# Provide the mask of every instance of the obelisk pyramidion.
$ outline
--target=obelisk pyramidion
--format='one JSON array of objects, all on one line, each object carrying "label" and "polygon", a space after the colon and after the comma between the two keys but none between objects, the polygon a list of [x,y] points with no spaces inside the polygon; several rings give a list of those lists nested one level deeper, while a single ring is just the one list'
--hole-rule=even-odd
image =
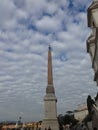
[{"label": "obelisk pyramidion", "polygon": [[44,113],[44,117],[42,125],[42,130],[50,130],[48,129],[55,130],[59,130],[59,126],[57,118],[57,109],[56,102],[57,104],[57,99],[55,95],[55,90],[53,85],[53,81],[52,66],[52,59],[51,52],[51,48],[49,45],[48,54],[48,78],[47,82],[46,95],[44,97],[44,106],[45,104],[44,108],[45,106],[44,110],[45,108]]}]

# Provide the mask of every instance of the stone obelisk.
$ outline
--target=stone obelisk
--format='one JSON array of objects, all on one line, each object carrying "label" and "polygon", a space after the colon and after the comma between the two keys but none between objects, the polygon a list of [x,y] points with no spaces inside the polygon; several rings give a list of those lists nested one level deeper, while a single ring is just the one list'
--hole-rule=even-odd
[{"label": "stone obelisk", "polygon": [[42,130],[47,130],[45,129],[50,130],[48,129],[55,130],[59,130],[59,126],[57,118],[57,109],[56,102],[57,104],[57,99],[55,95],[55,92],[53,84],[53,80],[52,67],[52,59],[51,52],[51,48],[49,45],[48,56],[48,78],[47,83],[46,94],[44,98],[44,106],[45,104],[44,108],[45,106],[44,110],[45,108],[44,113],[44,117],[42,126]]}]

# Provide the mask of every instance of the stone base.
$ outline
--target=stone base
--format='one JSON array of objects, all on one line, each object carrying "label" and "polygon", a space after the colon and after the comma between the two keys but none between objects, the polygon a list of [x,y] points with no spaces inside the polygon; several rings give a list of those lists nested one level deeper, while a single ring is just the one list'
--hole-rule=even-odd
[{"label": "stone base", "polygon": [[[42,125],[42,130],[55,130],[59,130],[59,126],[58,121],[57,119],[44,119]],[[50,128],[51,129],[49,129],[49,128]]]}]

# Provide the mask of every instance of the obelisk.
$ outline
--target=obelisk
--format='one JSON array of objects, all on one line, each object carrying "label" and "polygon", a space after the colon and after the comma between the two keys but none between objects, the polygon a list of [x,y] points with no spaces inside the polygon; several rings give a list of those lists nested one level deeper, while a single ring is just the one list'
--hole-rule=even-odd
[{"label": "obelisk", "polygon": [[57,99],[55,95],[55,90],[53,84],[53,80],[52,65],[52,57],[51,52],[51,48],[49,45],[48,54],[48,78],[47,82],[46,95],[44,97],[44,117],[42,125],[42,130],[50,130],[48,129],[55,130],[59,130],[59,126],[57,118],[57,109],[56,102],[57,104]]}]

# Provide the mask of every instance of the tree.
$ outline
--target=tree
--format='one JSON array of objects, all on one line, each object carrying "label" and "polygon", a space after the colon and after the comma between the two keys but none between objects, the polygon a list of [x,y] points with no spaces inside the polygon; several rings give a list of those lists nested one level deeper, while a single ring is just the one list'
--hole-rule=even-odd
[{"label": "tree", "polygon": [[79,121],[75,119],[73,114],[66,114],[64,117],[64,124],[66,125],[67,124],[71,124],[73,126],[77,124],[78,122]]},{"label": "tree", "polygon": [[73,126],[77,124],[78,122],[79,121],[75,119],[73,114],[70,113],[69,115],[68,113],[63,116],[61,113],[58,117],[58,120],[60,128],[60,130],[64,129],[62,127],[62,126],[67,124],[71,124]]},{"label": "tree", "polygon": [[59,129],[62,130],[63,130],[64,118],[62,114],[61,113],[58,117]]}]

